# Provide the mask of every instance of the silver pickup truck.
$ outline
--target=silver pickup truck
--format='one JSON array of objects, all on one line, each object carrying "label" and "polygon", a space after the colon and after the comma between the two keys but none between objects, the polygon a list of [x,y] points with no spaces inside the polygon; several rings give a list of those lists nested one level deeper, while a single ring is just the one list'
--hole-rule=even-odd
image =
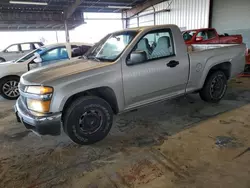
[{"label": "silver pickup truck", "polygon": [[187,47],[184,42],[182,35],[178,27],[174,25],[162,25],[139,28],[129,29],[109,34],[88,51],[86,55],[76,60],[71,60],[45,68],[41,68],[28,72],[21,77],[19,86],[20,96],[15,105],[17,120],[23,123],[26,127],[41,135],[59,135],[62,128],[73,141],[79,144],[92,144],[105,138],[111,129],[114,114],[118,114],[138,108],[148,104],[184,95],[193,92],[199,92],[202,99],[208,102],[217,103],[223,98],[227,88],[227,81],[244,70],[246,44],[235,44],[195,45]]}]

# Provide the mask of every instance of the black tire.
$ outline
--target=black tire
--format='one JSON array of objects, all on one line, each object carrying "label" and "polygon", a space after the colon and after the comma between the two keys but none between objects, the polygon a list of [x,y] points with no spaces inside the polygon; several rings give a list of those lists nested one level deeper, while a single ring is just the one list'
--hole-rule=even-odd
[{"label": "black tire", "polygon": [[[5,78],[4,78],[0,80],[0,88],[1,96],[6,99],[11,100],[15,100],[19,97],[18,84],[20,80],[21,79],[17,76],[10,76]],[[12,94],[8,94],[8,92],[6,90],[6,84],[7,84],[10,83],[10,85],[13,89],[12,90],[13,96]]]},{"label": "black tire", "polygon": [[250,65],[248,63],[247,65],[246,63],[245,68],[243,73],[248,73],[249,75],[250,71]]},{"label": "black tire", "polygon": [[4,58],[0,57],[0,63],[6,62],[6,60]]},{"label": "black tire", "polygon": [[227,78],[224,72],[220,71],[216,71],[208,75],[208,76],[203,87],[200,92],[200,95],[201,99],[207,102],[214,103],[218,103],[224,96],[226,92],[227,88]]},{"label": "black tire", "polygon": [[[113,113],[112,109],[108,103],[104,100],[100,98],[92,96],[86,96],[78,99],[74,101],[66,111],[63,117],[63,127],[65,132],[70,138],[74,142],[81,145],[86,145],[93,144],[104,139],[108,134],[112,126],[113,122]],[[86,129],[93,129],[92,132]]]}]

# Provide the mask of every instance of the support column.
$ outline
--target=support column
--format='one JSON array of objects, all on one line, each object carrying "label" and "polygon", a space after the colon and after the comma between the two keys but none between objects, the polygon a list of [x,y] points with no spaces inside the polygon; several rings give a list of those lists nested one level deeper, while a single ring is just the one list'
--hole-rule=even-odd
[{"label": "support column", "polygon": [[125,27],[127,30],[129,22],[128,18],[127,17],[125,23]]},{"label": "support column", "polygon": [[122,26],[124,30],[125,28],[126,22],[125,24],[126,20],[124,11],[122,11]]},{"label": "support column", "polygon": [[152,6],[154,11],[154,16],[153,14],[154,18],[154,25],[156,25],[156,11],[154,6]]},{"label": "support column", "polygon": [[213,12],[214,0],[210,0],[209,5],[209,18],[208,22],[209,26],[207,27],[211,28],[212,26],[212,22]]},{"label": "support column", "polygon": [[56,31],[55,30],[56,34],[56,38],[57,44],[59,42],[58,37],[58,32]]},{"label": "support column", "polygon": [[139,14],[137,14],[137,27],[140,27],[140,21]]},{"label": "support column", "polygon": [[70,42],[69,30],[68,29],[67,20],[65,20],[65,32],[66,38],[66,42]]},{"label": "support column", "polygon": [[124,11],[123,10],[122,15],[123,29],[124,29],[128,28],[128,24],[127,13],[128,12]]}]

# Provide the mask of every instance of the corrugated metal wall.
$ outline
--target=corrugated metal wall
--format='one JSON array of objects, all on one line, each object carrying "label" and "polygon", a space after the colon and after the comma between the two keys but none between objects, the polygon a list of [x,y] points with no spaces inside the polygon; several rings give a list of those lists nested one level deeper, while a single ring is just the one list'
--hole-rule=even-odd
[{"label": "corrugated metal wall", "polygon": [[128,22],[128,28],[131,28],[138,27],[138,25],[137,18],[131,18]]},{"label": "corrugated metal wall", "polygon": [[145,26],[154,25],[154,16],[153,12],[154,14],[154,9],[151,7],[147,9],[146,10],[139,14],[139,26]]},{"label": "corrugated metal wall", "polygon": [[[158,4],[153,7],[151,7],[139,14],[139,26],[155,25],[154,24],[158,25],[163,24],[175,24],[184,29],[192,29],[208,27],[209,21],[209,12],[210,0],[171,0]],[[133,18],[129,20],[128,27],[137,27],[138,25],[137,18]],[[161,11],[166,9],[170,9],[170,12],[160,12],[156,13],[155,18],[155,23],[154,20],[154,14],[147,15],[154,12],[154,7],[156,12]],[[146,15],[147,16],[143,16],[141,15]]]},{"label": "corrugated metal wall", "polygon": [[231,0],[215,0],[213,1],[212,22],[212,27],[216,28],[220,33],[237,34],[242,34],[244,42],[250,47],[250,0],[237,0],[239,1]]}]

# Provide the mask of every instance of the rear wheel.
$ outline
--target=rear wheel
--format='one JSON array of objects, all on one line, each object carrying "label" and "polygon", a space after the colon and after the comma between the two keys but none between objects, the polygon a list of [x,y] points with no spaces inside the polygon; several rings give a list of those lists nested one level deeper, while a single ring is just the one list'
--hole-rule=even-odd
[{"label": "rear wheel", "polygon": [[250,65],[248,64],[245,65],[244,73],[245,73],[249,74],[250,72]]},{"label": "rear wheel", "polygon": [[209,75],[208,76],[202,89],[200,92],[200,95],[201,99],[207,102],[216,103],[220,101],[224,96],[226,92],[227,86],[227,78],[224,72],[220,71],[216,71]]},{"label": "rear wheel", "polygon": [[4,77],[1,81],[0,79],[0,89],[2,97],[4,97],[6,99],[11,100],[15,100],[19,97],[19,93],[18,89],[19,79],[20,81],[19,77],[15,76],[10,76],[5,78]]},{"label": "rear wheel", "polygon": [[95,143],[105,138],[109,132],[112,126],[113,120],[113,112],[109,104],[104,100],[97,97],[87,96],[78,99],[72,103],[68,109],[67,109],[63,118],[63,125],[65,133],[71,138],[71,140],[78,144],[83,145],[87,145]]}]

